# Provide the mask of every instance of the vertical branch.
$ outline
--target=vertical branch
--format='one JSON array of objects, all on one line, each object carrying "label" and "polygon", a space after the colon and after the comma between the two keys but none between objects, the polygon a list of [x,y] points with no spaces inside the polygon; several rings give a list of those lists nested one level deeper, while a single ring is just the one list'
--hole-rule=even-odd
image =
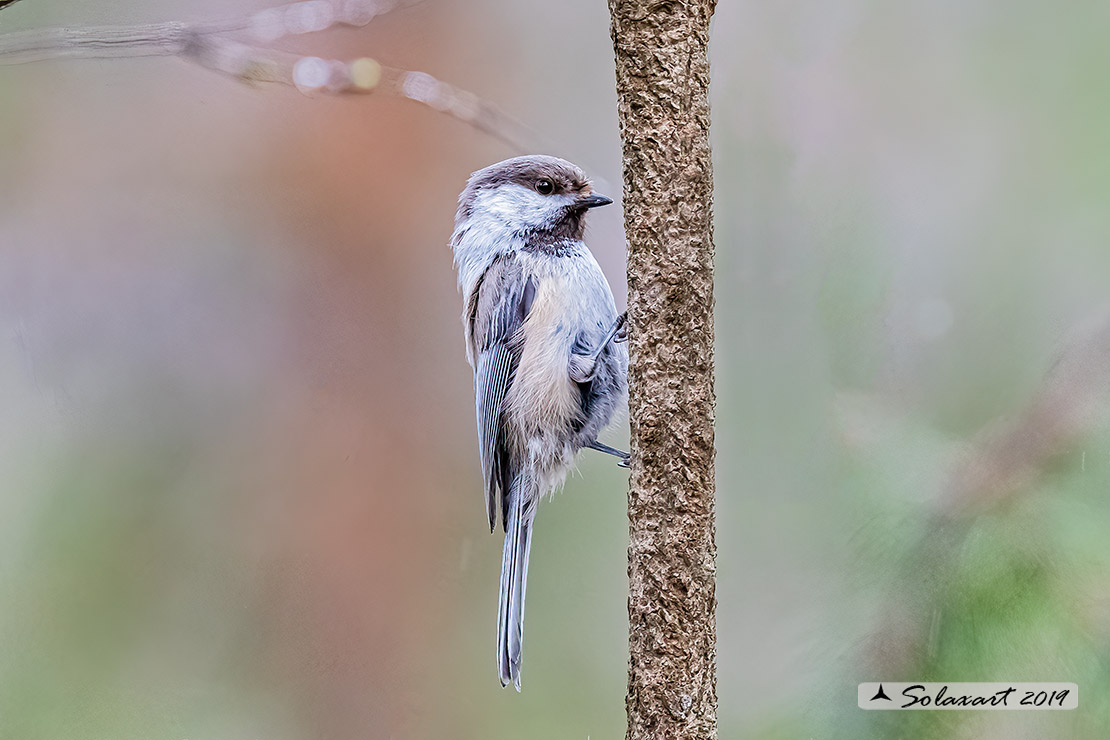
[{"label": "vertical branch", "polygon": [[619,114],[623,151],[625,224],[629,250],[630,406],[633,458],[629,499],[630,655],[627,703],[628,739],[707,740],[716,739],[714,460],[712,171],[710,143],[708,35],[715,0],[609,0],[616,64]]}]

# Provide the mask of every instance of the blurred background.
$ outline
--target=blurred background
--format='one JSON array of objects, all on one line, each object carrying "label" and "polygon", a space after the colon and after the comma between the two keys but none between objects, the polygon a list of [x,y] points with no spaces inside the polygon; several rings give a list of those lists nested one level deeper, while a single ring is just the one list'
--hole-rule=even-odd
[{"label": "blurred background", "polygon": [[[174,57],[0,66],[0,739],[621,738],[624,729],[626,474],[606,458],[586,452],[562,494],[541,507],[532,557],[523,694],[499,687],[493,654],[501,539],[486,532],[473,415],[449,240],[457,195],[470,171],[521,152],[452,118],[400,97],[304,95],[289,87],[245,85]],[[719,676],[721,738],[1102,738],[1110,724],[1110,285],[1109,6],[1104,3],[916,2],[833,0],[821,4],[722,2],[714,24],[713,99],[717,223]],[[280,49],[341,59],[370,55],[391,66],[425,71],[492,102],[547,136],[549,151],[583,165],[603,193],[620,196],[620,157],[607,9],[601,1],[428,0],[352,28],[282,40]],[[1081,704],[1076,712],[863,712],[855,707],[857,681],[1075,681]],[[95,3],[24,1],[0,13],[0,30],[219,18],[274,6],[268,1],[105,0]],[[619,206],[592,214],[590,244],[624,305],[624,249]],[[627,444],[623,422],[606,441]]]}]

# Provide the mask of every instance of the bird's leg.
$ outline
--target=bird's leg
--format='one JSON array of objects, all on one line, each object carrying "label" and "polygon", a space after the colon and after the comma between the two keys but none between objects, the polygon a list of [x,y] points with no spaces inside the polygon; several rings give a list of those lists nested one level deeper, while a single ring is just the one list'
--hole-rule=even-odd
[{"label": "bird's leg", "polygon": [[592,353],[572,358],[571,367],[571,377],[575,382],[584,383],[592,379],[596,369],[597,361],[611,342],[620,342],[627,341],[627,332],[623,331],[627,317],[627,311],[617,317],[607,334]]},{"label": "bird's leg", "polygon": [[630,453],[619,450],[608,446],[595,440],[586,446],[591,449],[620,458],[620,461],[617,463],[619,467],[629,468]]},{"label": "bird's leg", "polygon": [[619,325],[617,333],[613,337],[613,341],[617,343],[623,343],[628,341],[627,310],[618,316],[616,323]]},{"label": "bird's leg", "polygon": [[595,353],[595,360],[607,346],[611,342],[621,343],[627,341],[628,337],[627,329],[626,325],[627,321],[627,311],[620,313],[615,320],[610,330],[599,346]]}]

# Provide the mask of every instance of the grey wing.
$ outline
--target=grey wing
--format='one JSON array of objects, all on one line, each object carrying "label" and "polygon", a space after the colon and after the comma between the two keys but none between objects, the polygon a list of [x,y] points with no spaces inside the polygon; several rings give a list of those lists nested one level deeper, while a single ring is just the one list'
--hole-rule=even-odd
[{"label": "grey wing", "polygon": [[475,390],[480,459],[486,495],[486,506],[491,532],[495,529],[497,513],[497,493],[502,484],[503,455],[499,449],[501,436],[501,409],[515,365],[511,352],[505,344],[497,343],[479,354],[475,370]]},{"label": "grey wing", "polygon": [[519,360],[519,350],[513,344],[513,337],[528,314],[535,291],[534,282],[525,276],[519,262],[512,255],[504,255],[493,262],[476,286],[469,303],[468,318],[468,331],[475,353],[475,396],[480,458],[485,490],[487,516],[493,532],[497,518],[498,500],[501,500],[501,517],[504,525],[507,514],[505,502],[509,492],[513,475],[505,442],[502,408]]}]

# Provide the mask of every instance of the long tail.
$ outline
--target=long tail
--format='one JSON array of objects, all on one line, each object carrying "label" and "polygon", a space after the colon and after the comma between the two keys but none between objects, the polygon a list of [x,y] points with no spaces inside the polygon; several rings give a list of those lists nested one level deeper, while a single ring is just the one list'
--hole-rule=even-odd
[{"label": "long tail", "polygon": [[525,594],[532,525],[535,513],[536,497],[525,495],[523,476],[518,476],[510,495],[501,576],[498,615],[498,661],[501,684],[505,686],[512,682],[519,693],[521,686],[521,659]]}]

